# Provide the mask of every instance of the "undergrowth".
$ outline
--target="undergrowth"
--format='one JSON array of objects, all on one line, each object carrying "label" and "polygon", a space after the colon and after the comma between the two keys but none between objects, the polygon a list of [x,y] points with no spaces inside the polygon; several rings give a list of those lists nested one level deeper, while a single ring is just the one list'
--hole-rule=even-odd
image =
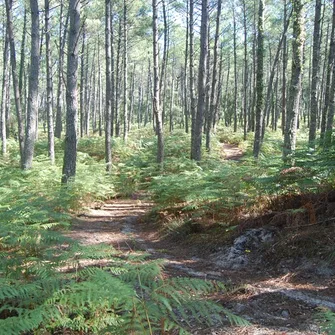
[{"label": "undergrowth", "polygon": [[327,309],[321,309],[317,316],[317,318],[321,324],[321,328],[324,333],[330,335],[334,335],[335,333],[335,313]]},{"label": "undergrowth", "polygon": [[[162,265],[157,261],[148,261],[142,256],[128,258],[120,257],[114,249],[106,245],[83,247],[45,226],[18,225],[14,226],[2,225],[0,232],[0,254],[3,260],[0,265],[0,328],[2,333],[15,335],[32,331],[36,334],[50,334],[60,329],[87,334],[149,334],[177,329],[186,334],[185,326],[195,318],[210,325],[221,319],[224,313],[234,324],[245,324],[244,320],[231,314],[219,305],[204,298],[208,293],[225,290],[223,286],[213,282],[182,278],[165,279],[162,274]],[[107,266],[84,266],[86,260],[95,260],[98,264],[101,259],[107,260]]]},{"label": "undergrowth", "polygon": [[[230,322],[242,325],[247,323],[207,298],[210,293],[224,290],[224,286],[214,282],[187,278],[164,278],[162,264],[158,261],[149,261],[142,255],[126,257],[117,253],[111,246],[101,245],[92,247],[82,246],[61,234],[71,223],[71,212],[76,211],[92,201],[108,199],[120,193],[124,195],[143,189],[158,172],[154,162],[155,141],[150,136],[137,141],[130,140],[125,147],[119,138],[114,141],[114,173],[110,175],[105,172],[105,164],[101,158],[103,139],[83,139],[79,141],[76,179],[66,187],[60,186],[62,151],[61,141],[56,143],[56,165],[51,167],[45,154],[46,143],[43,139],[37,143],[33,170],[22,172],[19,168],[19,158],[13,142],[9,143],[10,153],[0,160],[0,172],[2,176],[0,183],[0,256],[3,260],[0,264],[0,329],[3,334],[47,334],[65,331],[75,334],[153,334],[177,330],[183,334],[196,323],[217,324],[226,316]],[[178,170],[185,168],[182,162]],[[171,164],[171,170],[177,168]]]},{"label": "undergrowth", "polygon": [[[210,292],[224,290],[222,286],[210,281],[202,281],[184,278],[164,278],[160,262],[146,260],[144,256],[132,257],[121,256],[109,246],[83,247],[59,233],[71,223],[70,213],[78,210],[88,203],[118,196],[129,196],[144,191],[154,199],[157,205],[157,211],[172,210],[177,218],[171,219],[167,231],[182,231],[183,222],[192,222],[188,217],[204,220],[208,217],[226,231],[235,226],[240,211],[255,208],[261,210],[266,207],[271,197],[317,191],[334,187],[334,176],[333,151],[321,152],[312,151],[301,144],[294,158],[294,166],[286,165],[282,162],[279,142],[275,137],[266,139],[260,160],[256,161],[250,156],[251,136],[245,142],[240,134],[233,136],[231,132],[221,133],[213,141],[213,150],[209,153],[203,152],[204,159],[199,165],[189,159],[190,137],[178,130],[166,138],[166,152],[163,172],[155,162],[157,144],[153,132],[134,131],[126,144],[120,139],[113,139],[113,173],[108,175],[105,171],[103,138],[81,139],[78,144],[78,156],[77,175],[75,181],[66,187],[60,187],[62,156],[62,142],[56,140],[56,166],[50,166],[46,154],[46,140],[37,142],[34,169],[24,172],[19,169],[19,157],[16,143],[9,141],[9,154],[0,160],[0,219],[0,255],[2,259],[0,266],[0,330],[8,335],[31,332],[35,334],[48,334],[62,329],[89,334],[151,334],[178,329],[182,332],[196,321],[216,323],[225,315],[235,324],[244,324],[243,320],[206,298]],[[227,142],[228,137],[230,143],[238,144],[247,152],[240,162],[222,161],[222,147],[220,142]],[[88,259],[94,260],[99,266],[84,266]],[[328,325],[333,325],[333,314],[328,314]],[[108,266],[99,265],[101,259],[107,260]]]}]

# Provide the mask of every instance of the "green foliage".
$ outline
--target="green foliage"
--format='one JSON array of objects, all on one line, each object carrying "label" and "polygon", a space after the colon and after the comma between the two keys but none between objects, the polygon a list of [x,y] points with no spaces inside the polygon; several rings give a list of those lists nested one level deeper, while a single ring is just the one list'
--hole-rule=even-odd
[{"label": "green foliage", "polygon": [[255,191],[248,185],[248,181],[243,178],[253,171],[243,165],[239,165],[235,163],[226,163],[212,170],[207,170],[195,165],[193,170],[176,174],[164,175],[155,177],[150,188],[153,193],[154,198],[157,203],[163,206],[172,206],[177,203],[185,203],[185,207],[189,208],[191,207],[196,208],[209,201],[221,201],[222,206],[226,208],[230,208],[244,204],[248,202],[249,196],[246,192],[248,190],[249,194]]},{"label": "green foliage", "polygon": [[320,322],[322,331],[326,333],[324,334],[334,335],[335,333],[335,313],[330,310],[326,309],[323,309],[318,313],[317,318]]},{"label": "green foliage", "polygon": [[[102,245],[91,247],[83,247],[56,232],[30,226],[20,226],[12,229],[8,235],[4,235],[6,228],[2,227],[0,250],[5,260],[0,265],[0,327],[3,332],[9,334],[32,331],[40,333],[44,330],[52,332],[57,329],[65,329],[90,333],[128,334],[132,332],[140,334],[153,334],[157,331],[176,329],[183,330],[187,324],[196,320],[210,324],[222,318],[221,314],[226,313],[230,320],[237,324],[245,324],[245,321],[231,314],[219,305],[205,299],[205,295],[218,290],[224,290],[223,286],[213,282],[186,278],[164,278],[162,274],[162,265],[157,261],[144,261],[142,257],[120,258],[110,246]],[[87,259],[107,260],[108,267],[81,267]]]},{"label": "green foliage", "polygon": [[[137,141],[130,139],[126,147],[119,139],[114,141],[114,174],[106,175],[104,163],[100,158],[103,151],[103,139],[80,139],[76,180],[65,187],[60,186],[61,168],[61,144],[57,143],[57,164],[50,167],[43,153],[46,148],[44,140],[37,143],[37,154],[32,171],[23,171],[13,167],[13,163],[18,164],[17,155],[11,153],[8,158],[0,160],[1,179],[0,184],[0,218],[0,255],[2,259],[0,266],[0,330],[8,335],[24,333],[45,334],[59,331],[78,332],[86,334],[152,334],[164,331],[176,331],[186,334],[188,328],[198,322],[210,325],[220,322],[225,314],[232,323],[241,324],[246,322],[207,298],[211,293],[224,290],[223,285],[213,282],[187,278],[164,278],[162,261],[147,261],[144,255],[120,256],[110,245],[82,246],[61,234],[60,230],[69,225],[71,220],[69,212],[80,208],[84,203],[98,198],[103,199],[115,195],[114,187],[123,191],[128,187],[128,192],[144,187],[160,172],[155,166],[155,142],[150,134]],[[165,174],[198,167],[186,158],[186,149],[177,167],[172,164],[175,155],[182,151],[185,136],[178,142],[177,135],[167,142],[169,147],[170,170]]]}]

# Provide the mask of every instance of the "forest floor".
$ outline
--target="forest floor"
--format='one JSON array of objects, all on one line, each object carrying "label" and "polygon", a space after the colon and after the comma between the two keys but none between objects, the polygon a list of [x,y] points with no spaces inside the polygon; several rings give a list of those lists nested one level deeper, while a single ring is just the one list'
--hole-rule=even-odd
[{"label": "forest floor", "polygon": [[[192,239],[174,238],[164,236],[160,227],[149,214],[155,204],[139,194],[131,199],[117,199],[108,201],[102,205],[89,208],[75,218],[72,228],[68,235],[86,245],[92,245],[100,243],[110,244],[122,253],[128,254],[142,252],[148,253],[150,259],[163,259],[165,265],[164,270],[167,276],[185,276],[222,281],[229,289],[227,294],[218,295],[213,298],[234,313],[248,320],[253,325],[246,327],[231,327],[226,320],[221,324],[210,329],[195,326],[191,330],[191,334],[206,335],[242,334],[253,335],[297,335],[320,334],[320,328],[317,323],[315,316],[320,306],[335,310],[335,276],[334,269],[328,262],[321,262],[311,257],[299,257],[293,258],[281,256],[269,261],[264,257],[267,253],[266,248],[260,248],[252,256],[253,261],[244,267],[224,267],[218,258],[220,251],[227,247],[224,241],[220,244],[217,240],[213,245],[206,240],[202,247],[198,237],[193,244]],[[233,146],[225,145],[226,159],[239,159],[242,153]],[[335,236],[334,225],[330,225],[326,234]]]}]

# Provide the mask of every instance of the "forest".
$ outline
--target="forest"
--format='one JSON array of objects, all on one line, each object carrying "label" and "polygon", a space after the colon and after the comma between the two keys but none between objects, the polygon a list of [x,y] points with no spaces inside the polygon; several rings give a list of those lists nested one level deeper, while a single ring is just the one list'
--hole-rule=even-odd
[{"label": "forest", "polygon": [[0,335],[98,334],[137,335],[212,334],[289,335],[335,334],[335,146],[333,129],[335,106],[335,1],[322,0],[106,0],[2,0],[0,4],[0,144]]}]

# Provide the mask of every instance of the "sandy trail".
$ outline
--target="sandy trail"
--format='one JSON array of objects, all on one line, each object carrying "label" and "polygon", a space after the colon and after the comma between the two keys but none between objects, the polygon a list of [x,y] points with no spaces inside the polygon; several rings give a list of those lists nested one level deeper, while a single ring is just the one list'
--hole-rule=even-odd
[{"label": "sandy trail", "polygon": [[[185,248],[182,243],[166,240],[162,240],[153,224],[146,222],[145,215],[153,208],[153,203],[145,200],[124,199],[117,199],[104,204],[101,208],[92,208],[77,217],[74,222],[72,231],[66,234],[86,245],[102,243],[110,244],[121,252],[128,253],[142,251],[149,253],[151,258],[165,259],[165,270],[168,276],[186,276],[219,280],[236,288],[227,295],[216,298],[235,313],[249,320],[254,326],[242,328],[233,328],[229,326],[219,326],[215,329],[193,329],[191,334],[211,334],[222,335],[226,334],[275,335],[289,334],[294,335],[305,335],[320,334],[320,330],[313,319],[317,306],[324,306],[335,310],[335,295],[329,295],[329,286],[309,283],[292,283],[288,281],[287,276],[281,277],[269,272],[265,269],[252,269],[236,271],[221,269],[208,254],[206,255],[200,250]],[[323,290],[328,294],[322,294]]]}]

